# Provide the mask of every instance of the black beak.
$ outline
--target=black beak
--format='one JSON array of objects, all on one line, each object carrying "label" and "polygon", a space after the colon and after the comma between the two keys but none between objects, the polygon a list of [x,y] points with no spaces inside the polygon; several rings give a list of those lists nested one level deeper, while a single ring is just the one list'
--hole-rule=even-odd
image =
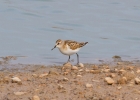
[{"label": "black beak", "polygon": [[56,48],[56,44],[54,47],[55,48],[50,49],[52,50]]}]

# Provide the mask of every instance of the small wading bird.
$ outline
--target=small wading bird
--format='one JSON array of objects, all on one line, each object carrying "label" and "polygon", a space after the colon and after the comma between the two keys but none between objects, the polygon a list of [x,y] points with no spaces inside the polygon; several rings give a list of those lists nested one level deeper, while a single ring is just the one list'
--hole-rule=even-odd
[{"label": "small wading bird", "polygon": [[76,53],[77,57],[77,64],[79,64],[79,55],[77,53],[81,48],[81,47],[85,46],[88,42],[80,42],[69,40],[64,40],[58,39],[56,42],[55,46],[53,46],[55,47],[50,50],[52,50],[57,47],[62,54],[67,55],[69,56],[68,61],[66,62],[70,62],[70,61],[70,55],[72,55]]}]

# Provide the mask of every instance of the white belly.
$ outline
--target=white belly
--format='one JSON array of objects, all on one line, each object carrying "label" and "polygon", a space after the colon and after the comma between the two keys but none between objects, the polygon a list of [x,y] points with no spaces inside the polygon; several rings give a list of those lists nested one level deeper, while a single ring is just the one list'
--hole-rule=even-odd
[{"label": "white belly", "polygon": [[67,55],[72,55],[76,53],[80,50],[80,48],[73,50],[69,48],[65,49],[66,50],[62,49],[59,49],[62,54]]}]

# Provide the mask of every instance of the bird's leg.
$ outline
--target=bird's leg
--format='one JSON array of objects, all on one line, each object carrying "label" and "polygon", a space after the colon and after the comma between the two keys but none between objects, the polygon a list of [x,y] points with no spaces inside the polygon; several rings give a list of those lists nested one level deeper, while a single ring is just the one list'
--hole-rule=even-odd
[{"label": "bird's leg", "polygon": [[67,62],[67,63],[70,62],[70,54]]},{"label": "bird's leg", "polygon": [[79,56],[76,52],[77,58],[77,65],[79,65]]}]

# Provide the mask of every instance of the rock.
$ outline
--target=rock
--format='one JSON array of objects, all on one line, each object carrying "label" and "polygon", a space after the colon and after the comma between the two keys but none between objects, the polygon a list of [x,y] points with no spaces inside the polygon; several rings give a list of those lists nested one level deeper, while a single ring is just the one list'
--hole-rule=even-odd
[{"label": "rock", "polygon": [[103,72],[106,73],[110,72],[110,69],[104,69]]},{"label": "rock", "polygon": [[78,70],[78,67],[76,66],[72,66],[72,68],[70,69],[74,70]]},{"label": "rock", "polygon": [[90,70],[90,73],[97,74],[101,72],[100,70]]},{"label": "rock", "polygon": [[63,75],[68,75],[69,72],[64,72]]},{"label": "rock", "polygon": [[14,78],[10,78],[12,79],[12,83],[18,83],[19,82],[20,84],[21,80],[17,77],[12,77]]},{"label": "rock", "polygon": [[117,89],[119,90],[123,87],[120,86],[118,86]]},{"label": "rock", "polygon": [[36,95],[32,97],[32,100],[40,100],[40,98]]},{"label": "rock", "polygon": [[90,71],[90,70],[86,68],[87,69],[85,70],[88,74]]},{"label": "rock", "polygon": [[85,70],[81,69],[80,68],[79,72],[83,72]]},{"label": "rock", "polygon": [[14,92],[14,94],[18,96],[26,94],[28,92]]},{"label": "rock", "polygon": [[77,77],[82,77],[82,75],[77,75]]},{"label": "rock", "polygon": [[140,73],[140,69],[139,69],[135,72]]},{"label": "rock", "polygon": [[106,77],[105,80],[108,84],[109,85],[111,85],[115,83],[113,79],[109,77]]},{"label": "rock", "polygon": [[117,62],[118,65],[122,65],[124,63],[122,62]]},{"label": "rock", "polygon": [[127,71],[123,69],[122,69],[120,71],[119,69],[119,74],[123,74]]},{"label": "rock", "polygon": [[135,82],[136,84],[140,84],[140,79],[139,78],[135,78]]},{"label": "rock", "polygon": [[125,77],[126,77],[127,81],[130,81],[135,78],[135,74],[132,72],[127,72],[122,75]]},{"label": "rock", "polygon": [[58,73],[56,68],[51,68],[49,72],[49,75],[59,75],[59,73]]},{"label": "rock", "polygon": [[10,78],[8,77],[4,77],[3,80],[4,83],[9,83]]},{"label": "rock", "polygon": [[92,66],[93,70],[98,70],[98,66],[94,65]]},{"label": "rock", "polygon": [[68,78],[63,78],[63,81],[68,81]]},{"label": "rock", "polygon": [[79,63],[78,67],[80,67],[84,68],[84,64],[80,63]]},{"label": "rock", "polygon": [[89,88],[93,87],[93,85],[88,83],[87,82],[86,87]]},{"label": "rock", "polygon": [[117,76],[113,73],[111,73],[110,76],[111,77],[113,78]]},{"label": "rock", "polygon": [[42,74],[39,76],[40,78],[48,76],[48,73],[44,73],[46,74]]},{"label": "rock", "polygon": [[98,80],[91,80],[94,82],[101,82]]},{"label": "rock", "polygon": [[36,78],[37,77],[39,76],[36,74],[32,74],[32,76]]},{"label": "rock", "polygon": [[119,84],[126,84],[127,82],[127,78],[126,77],[122,77],[116,82]]},{"label": "rock", "polygon": [[58,84],[58,89],[63,89],[64,87],[62,85]]},{"label": "rock", "polygon": [[71,69],[72,65],[69,61],[68,63],[63,64],[64,68],[66,68]]}]

